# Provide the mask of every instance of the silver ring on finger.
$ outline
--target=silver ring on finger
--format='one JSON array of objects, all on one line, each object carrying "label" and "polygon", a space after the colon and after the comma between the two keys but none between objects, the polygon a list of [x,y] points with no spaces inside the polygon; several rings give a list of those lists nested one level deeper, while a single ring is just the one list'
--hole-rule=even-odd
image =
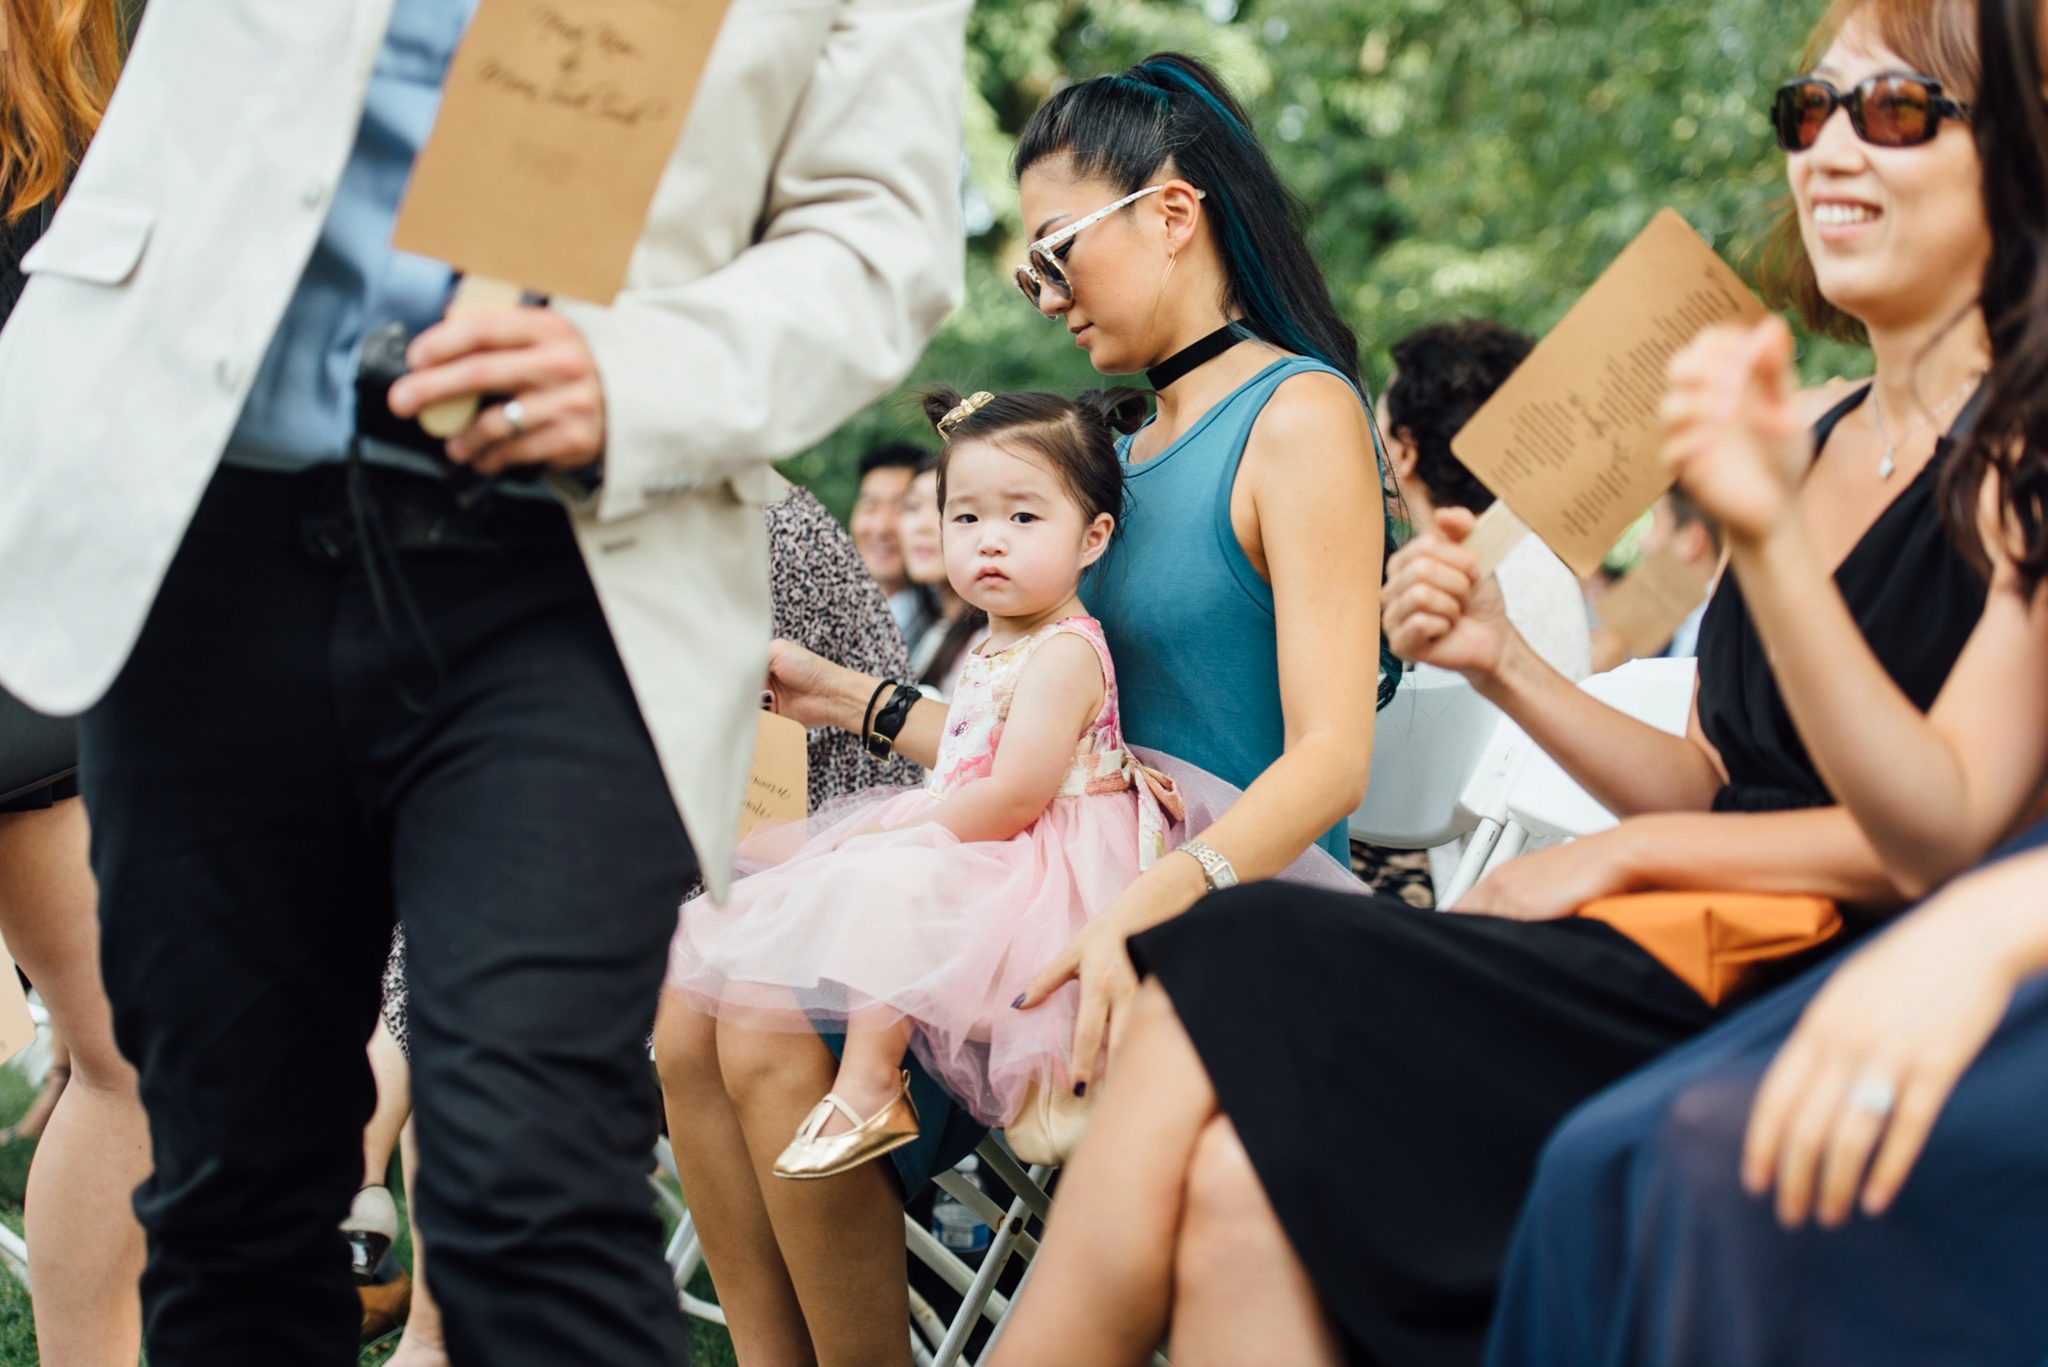
[{"label": "silver ring on finger", "polygon": [[1864,1077],[1853,1086],[1849,1094],[1848,1101],[1851,1107],[1881,1120],[1888,1118],[1896,1104],[1896,1088],[1891,1080],[1880,1075],[1871,1074]]},{"label": "silver ring on finger", "polygon": [[501,412],[512,436],[516,438],[522,436],[526,430],[526,413],[520,400],[515,398],[506,402],[502,407]]}]

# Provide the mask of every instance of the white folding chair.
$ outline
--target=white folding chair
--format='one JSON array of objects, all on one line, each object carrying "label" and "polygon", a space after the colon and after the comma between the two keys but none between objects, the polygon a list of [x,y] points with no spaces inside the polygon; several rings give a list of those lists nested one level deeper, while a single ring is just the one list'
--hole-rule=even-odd
[{"label": "white folding chair", "polygon": [[[1443,910],[1455,904],[1478,880],[1488,865],[1518,854],[1523,835],[1511,825],[1507,802],[1524,767],[1537,748],[1517,724],[1502,715],[1456,801],[1461,821],[1469,822],[1470,837],[1450,877],[1437,879],[1436,905]],[[1504,839],[1509,848],[1501,849]]]},{"label": "white folding chair", "polygon": [[1376,718],[1369,784],[1364,799],[1347,823],[1351,837],[1391,849],[1429,849],[1473,830],[1478,818],[1459,801],[1502,717],[1460,674],[1421,665],[1402,676],[1394,698]]},{"label": "white folding chair", "polygon": [[[1530,838],[1572,839],[1617,825],[1617,819],[1511,723],[1503,719],[1501,731],[1460,803],[1484,807],[1483,819],[1451,885],[1439,899],[1439,907],[1449,908],[1488,872],[1522,852]],[[1692,707],[1697,662],[1690,659],[1633,660],[1612,671],[1586,679],[1579,686],[1592,696],[1630,716],[1674,735],[1685,735]],[[1488,823],[1498,820],[1497,836],[1481,845]]]}]

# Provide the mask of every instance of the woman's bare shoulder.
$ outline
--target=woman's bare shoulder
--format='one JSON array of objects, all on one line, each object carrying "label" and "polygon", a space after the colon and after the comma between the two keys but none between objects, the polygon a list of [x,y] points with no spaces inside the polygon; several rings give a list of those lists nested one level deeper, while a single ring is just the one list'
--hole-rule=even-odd
[{"label": "woman's bare shoulder", "polygon": [[1865,379],[1850,379],[1836,378],[1819,385],[1802,390],[1797,399],[1803,419],[1809,425],[1815,423],[1832,409],[1870,382]]},{"label": "woman's bare shoulder", "polygon": [[1357,390],[1336,374],[1316,369],[1289,376],[1280,383],[1252,426],[1253,444],[1271,444],[1272,448],[1306,456],[1327,451],[1332,441],[1369,443],[1364,407]]}]

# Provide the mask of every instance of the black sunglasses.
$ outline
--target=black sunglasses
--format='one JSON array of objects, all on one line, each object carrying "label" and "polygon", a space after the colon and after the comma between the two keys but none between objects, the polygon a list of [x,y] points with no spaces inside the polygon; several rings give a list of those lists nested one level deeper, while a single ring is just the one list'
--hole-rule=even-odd
[{"label": "black sunglasses", "polygon": [[1817,143],[1823,128],[1838,107],[1847,110],[1853,130],[1862,141],[1877,146],[1897,148],[1925,145],[1937,136],[1944,117],[1969,122],[1969,106],[1944,96],[1939,81],[1911,73],[1879,74],[1861,82],[1845,94],[1818,77],[1796,78],[1777,87],[1771,116],[1779,145],[1788,152],[1807,151]]}]

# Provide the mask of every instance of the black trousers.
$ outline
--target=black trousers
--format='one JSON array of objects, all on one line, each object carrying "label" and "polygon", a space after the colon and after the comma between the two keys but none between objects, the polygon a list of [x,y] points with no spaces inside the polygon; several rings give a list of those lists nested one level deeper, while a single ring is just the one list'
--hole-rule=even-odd
[{"label": "black trousers", "polygon": [[[101,892],[104,970],[120,1046],[140,1071],[156,1166],[135,1200],[150,1246],[143,1286],[148,1354],[155,1367],[354,1363],[360,1315],[338,1226],[361,1179],[361,1132],[375,1101],[366,1056],[394,914],[409,928],[418,1214],[452,1358],[459,1364],[683,1364],[689,1355],[646,1184],[659,1112],[645,1050],[679,898],[696,865],[562,510],[498,496],[467,509],[435,480],[373,472],[369,493],[400,549],[366,571],[340,469],[281,476],[225,468],[212,483],[123,674],[82,725],[82,766]],[[400,575],[418,604],[418,628],[395,596]]]}]

